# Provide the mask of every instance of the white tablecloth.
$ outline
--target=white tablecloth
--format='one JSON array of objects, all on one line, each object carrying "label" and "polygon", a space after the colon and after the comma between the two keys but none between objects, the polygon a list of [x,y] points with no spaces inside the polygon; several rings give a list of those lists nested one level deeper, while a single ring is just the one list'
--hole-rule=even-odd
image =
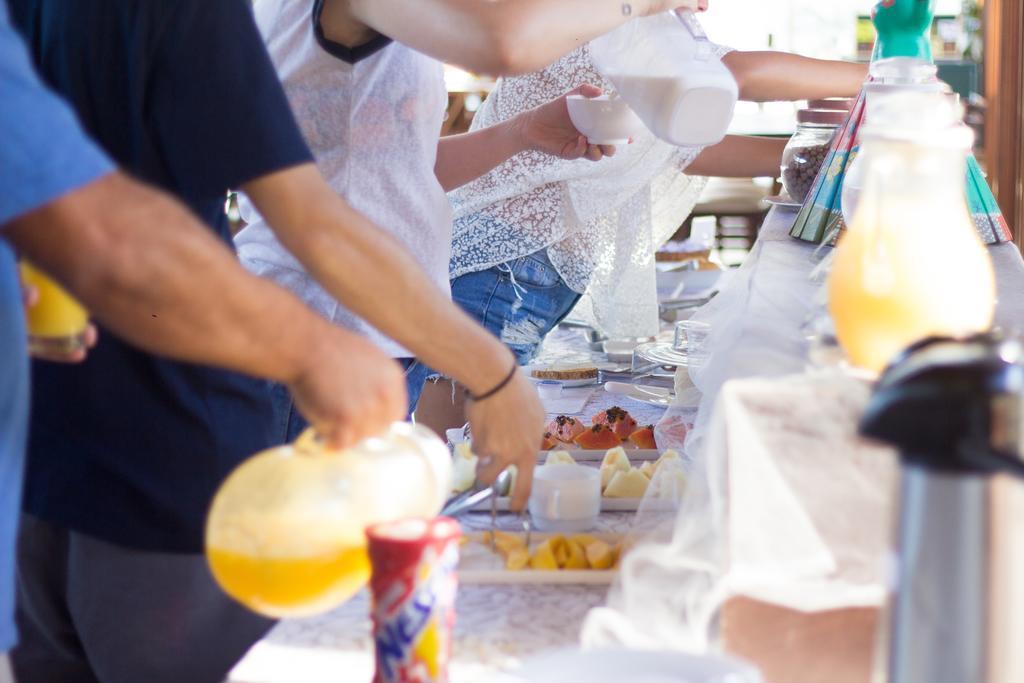
[{"label": "white tablecloth", "polygon": [[[807,345],[801,328],[811,309],[813,292],[807,278],[815,263],[815,247],[791,239],[787,233],[796,213],[777,209],[770,214],[752,254],[717,297],[696,316],[714,324],[708,343],[712,353],[699,385],[704,394],[697,427],[710,427],[712,409],[726,381],[739,378],[779,377],[804,371]],[[454,683],[484,681],[494,672],[542,650],[576,644],[581,623],[589,608],[603,603],[607,592],[603,587],[564,586],[464,586],[458,595],[455,651],[451,671]],[[229,678],[232,683],[306,683],[371,680],[372,658],[367,599],[362,595],[321,619],[284,621],[251,651]],[[1003,327],[1019,329],[1024,320],[1024,262],[1012,244],[990,248],[999,277],[999,305],[996,318]],[[624,400],[601,391],[595,393],[582,413],[585,417]],[[661,410],[635,403],[622,403],[643,423],[656,421]],[[606,529],[626,531],[630,515],[605,515],[602,522]],[[581,355],[587,354],[582,337],[568,345],[582,344]],[[781,474],[791,477],[799,472],[790,470]],[[515,519],[505,519],[503,525],[513,525]],[[470,526],[481,524],[479,517]]]},{"label": "white tablecloth", "polygon": [[[453,661],[450,670],[452,683],[482,683],[492,672],[515,667],[520,660],[547,650],[577,645],[581,624],[589,609],[604,603],[608,590],[606,586],[540,585],[469,586],[459,587]],[[229,683],[331,683],[372,680],[373,658],[368,594],[364,591],[349,603],[320,618],[283,621],[245,657],[230,675]],[[665,409],[611,395],[598,386],[579,415],[588,423],[591,415],[618,404],[627,409],[640,424],[656,423]],[[601,360],[589,350],[581,330],[557,330],[546,344],[540,359],[568,361]],[[633,513],[604,513],[599,521],[598,533],[628,533]],[[489,515],[476,514],[463,518],[464,529],[471,531],[489,529]],[[519,530],[518,518],[513,515],[500,515],[499,528]]]}]

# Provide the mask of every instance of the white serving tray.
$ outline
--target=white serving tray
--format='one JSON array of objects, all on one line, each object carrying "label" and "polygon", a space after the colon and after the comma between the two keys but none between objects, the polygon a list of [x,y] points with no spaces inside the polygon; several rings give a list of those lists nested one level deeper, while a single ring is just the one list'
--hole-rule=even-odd
[{"label": "white serving tray", "polygon": [[[634,512],[638,510],[643,498],[611,498],[602,496],[601,507],[601,512]],[[510,504],[511,500],[509,497],[498,497],[496,503],[496,512],[511,512]],[[469,510],[472,512],[491,512],[491,500],[485,500]]]},{"label": "white serving tray", "polygon": [[[488,532],[475,532],[466,535],[470,540],[460,548],[460,562],[458,572],[458,579],[461,584],[468,585],[610,585],[618,572],[617,568],[606,570],[540,570],[526,569],[515,571],[506,569],[504,557],[483,543],[489,538]],[[531,534],[531,551],[542,541],[559,534],[535,532]],[[597,533],[591,535],[612,545],[620,543],[623,537],[619,535]],[[575,534],[560,534],[567,537]],[[526,535],[520,532],[515,535]]]}]

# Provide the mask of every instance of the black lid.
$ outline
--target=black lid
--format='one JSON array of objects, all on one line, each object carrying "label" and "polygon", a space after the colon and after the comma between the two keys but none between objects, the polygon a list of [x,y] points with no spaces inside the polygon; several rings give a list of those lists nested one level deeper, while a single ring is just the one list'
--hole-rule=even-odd
[{"label": "black lid", "polygon": [[1019,342],[989,335],[960,340],[935,338],[922,341],[901,354],[888,368],[879,381],[861,422],[861,433],[899,447],[904,460],[936,470],[983,473],[1010,471],[1024,476],[1022,438],[1024,424],[1024,350]]}]

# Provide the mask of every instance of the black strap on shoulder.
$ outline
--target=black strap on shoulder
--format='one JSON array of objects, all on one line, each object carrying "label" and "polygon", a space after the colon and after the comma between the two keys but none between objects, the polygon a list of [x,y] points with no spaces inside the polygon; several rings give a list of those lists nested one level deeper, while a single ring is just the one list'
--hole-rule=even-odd
[{"label": "black strap on shoulder", "polygon": [[378,33],[370,41],[354,47],[348,47],[326,38],[321,23],[321,18],[324,4],[324,0],[315,0],[312,15],[312,21],[315,38],[320,46],[329,54],[352,65],[371,56],[391,43],[391,38]]}]

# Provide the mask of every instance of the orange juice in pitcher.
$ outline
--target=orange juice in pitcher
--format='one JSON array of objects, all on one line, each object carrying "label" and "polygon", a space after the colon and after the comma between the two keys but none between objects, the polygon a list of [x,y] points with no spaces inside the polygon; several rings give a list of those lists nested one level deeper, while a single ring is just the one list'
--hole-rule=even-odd
[{"label": "orange juice in pitcher", "polygon": [[959,120],[959,107],[941,94],[908,93],[890,96],[861,133],[865,168],[863,193],[849,229],[841,236],[829,280],[829,307],[839,341],[852,364],[879,373],[897,353],[916,341],[933,335],[964,336],[991,328],[995,304],[995,284],[991,260],[971,221],[963,181],[973,135]]},{"label": "orange juice in pitcher", "polygon": [[254,611],[276,618],[306,616],[322,613],[346,601],[368,582],[371,572],[365,530],[371,524],[409,517],[432,517],[439,512],[450,489],[451,459],[446,447],[427,428],[398,423],[386,434],[340,452],[326,449],[308,432],[293,444],[265,451],[244,462],[230,475],[216,494],[207,520],[206,553],[211,572],[225,592]]},{"label": "orange juice in pitcher", "polygon": [[88,313],[79,303],[58,284],[48,276],[26,261],[21,261],[20,272],[23,282],[37,291],[38,299],[35,304],[27,309],[28,346],[31,352],[44,354],[50,356],[71,355],[85,347],[85,333],[88,326]]}]

